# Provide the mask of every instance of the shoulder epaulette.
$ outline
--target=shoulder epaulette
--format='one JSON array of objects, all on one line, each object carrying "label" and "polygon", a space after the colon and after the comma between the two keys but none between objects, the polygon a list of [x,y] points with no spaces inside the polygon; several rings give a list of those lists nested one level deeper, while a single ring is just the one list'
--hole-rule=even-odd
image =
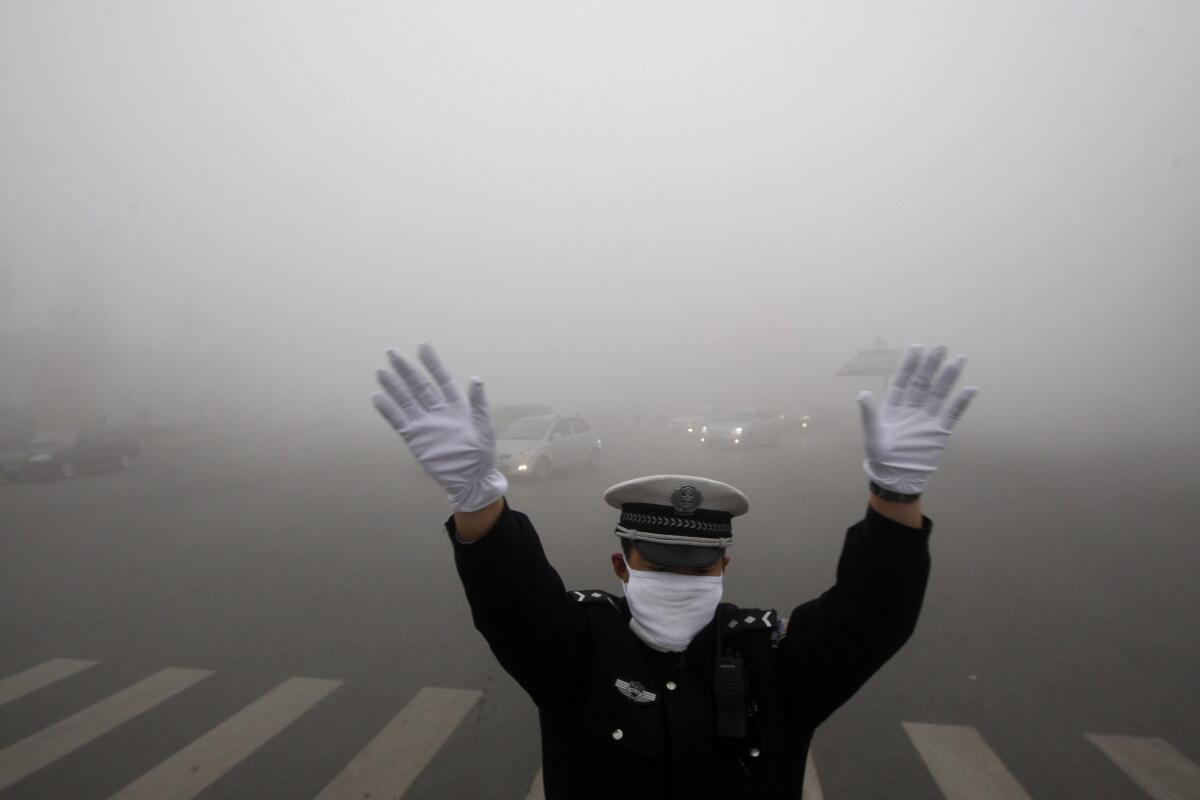
[{"label": "shoulder epaulette", "polygon": [[613,595],[607,592],[600,590],[570,590],[567,595],[578,603],[582,604],[593,603],[606,603],[613,608],[617,610],[617,598]]},{"label": "shoulder epaulette", "polygon": [[779,617],[774,609],[760,609],[729,607],[724,610],[723,617],[723,634],[735,634],[755,630],[768,629],[774,631],[779,630]]}]

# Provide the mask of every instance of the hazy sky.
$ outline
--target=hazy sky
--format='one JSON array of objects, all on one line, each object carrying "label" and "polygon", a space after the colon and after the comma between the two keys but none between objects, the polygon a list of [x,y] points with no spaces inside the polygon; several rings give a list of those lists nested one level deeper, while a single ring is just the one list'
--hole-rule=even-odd
[{"label": "hazy sky", "polygon": [[944,341],[972,357],[967,376],[984,389],[972,418],[979,429],[1106,433],[1113,428],[1171,437],[1200,429],[1200,46],[1200,5],[1189,1],[606,3],[60,3],[39,1],[0,4],[0,332],[7,348],[78,313],[100,320],[108,333],[89,344],[108,382],[157,401],[172,392],[273,407],[362,409],[384,347],[433,339],[459,374],[482,373],[500,400],[674,404],[690,399],[792,408],[826,397],[850,403],[860,382],[831,378],[832,371],[878,336],[892,343]]}]

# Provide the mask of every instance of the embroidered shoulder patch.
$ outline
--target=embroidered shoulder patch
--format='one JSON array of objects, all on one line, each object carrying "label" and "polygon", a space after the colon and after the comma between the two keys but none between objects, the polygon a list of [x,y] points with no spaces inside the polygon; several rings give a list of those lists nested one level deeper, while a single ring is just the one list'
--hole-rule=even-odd
[{"label": "embroidered shoulder patch", "polygon": [[725,613],[725,633],[738,633],[751,630],[770,629],[776,629],[778,625],[778,617],[774,609],[750,609],[732,608]]}]

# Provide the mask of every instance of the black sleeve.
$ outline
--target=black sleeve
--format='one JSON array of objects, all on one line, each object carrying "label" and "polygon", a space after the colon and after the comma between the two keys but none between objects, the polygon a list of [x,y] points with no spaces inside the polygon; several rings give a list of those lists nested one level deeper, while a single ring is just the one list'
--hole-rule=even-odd
[{"label": "black sleeve", "polygon": [[865,519],[848,529],[834,586],[820,597],[794,609],[776,654],[793,708],[802,721],[815,728],[851,696],[907,641],[914,629],[924,595],[930,564],[928,540],[933,524],[925,517],[921,530],[901,525],[868,508]]},{"label": "black sleeve", "polygon": [[503,668],[517,680],[539,706],[557,698],[566,698],[574,685],[581,685],[587,638],[585,633],[586,617],[568,596],[560,577],[548,561],[534,528],[526,515],[510,510],[507,505],[495,526],[485,537],[469,544],[458,541],[453,517],[445,525],[454,549],[455,564],[466,593],[476,629],[482,633]]}]

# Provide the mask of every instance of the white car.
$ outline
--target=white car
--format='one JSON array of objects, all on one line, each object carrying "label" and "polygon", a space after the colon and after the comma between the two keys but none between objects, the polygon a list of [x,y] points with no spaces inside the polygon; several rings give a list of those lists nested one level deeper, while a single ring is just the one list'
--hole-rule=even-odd
[{"label": "white car", "polygon": [[703,427],[707,421],[725,410],[715,407],[701,407],[688,410],[670,419],[667,425],[667,435],[696,439],[700,436]]},{"label": "white car", "polygon": [[564,468],[579,465],[595,468],[599,463],[601,452],[601,441],[586,421],[580,415],[558,414],[545,414],[515,420],[497,434],[497,467],[508,476],[543,479]]},{"label": "white car", "polygon": [[740,448],[779,442],[784,432],[785,422],[781,415],[758,409],[744,409],[724,412],[709,420],[702,430],[700,442],[707,446],[724,446]]}]

